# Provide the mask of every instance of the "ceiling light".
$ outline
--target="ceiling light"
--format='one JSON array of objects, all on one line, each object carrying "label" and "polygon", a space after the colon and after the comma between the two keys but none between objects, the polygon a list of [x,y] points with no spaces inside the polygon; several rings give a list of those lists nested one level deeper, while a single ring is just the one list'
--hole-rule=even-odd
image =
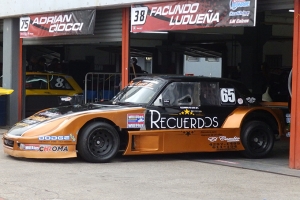
[{"label": "ceiling light", "polygon": [[147,33],[160,34],[168,34],[168,32],[164,32],[160,31],[162,32],[158,31],[148,31],[146,32],[140,32],[143,33]]}]

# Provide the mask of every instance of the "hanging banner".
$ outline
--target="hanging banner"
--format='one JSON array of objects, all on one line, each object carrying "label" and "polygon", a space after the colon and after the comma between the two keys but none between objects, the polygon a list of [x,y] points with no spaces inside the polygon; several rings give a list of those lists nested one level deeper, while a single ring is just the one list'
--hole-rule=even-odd
[{"label": "hanging banner", "polygon": [[187,0],[183,1],[165,2],[162,3],[131,5],[131,32],[135,33],[142,32],[160,31],[179,30],[185,30],[202,28],[217,27],[253,26],[255,26],[257,1],[255,0]]},{"label": "hanging banner", "polygon": [[24,16],[20,18],[20,38],[46,37],[66,35],[78,35],[93,34],[94,30],[96,10],[85,10],[81,11],[76,11],[55,13],[51,13],[36,15]]}]

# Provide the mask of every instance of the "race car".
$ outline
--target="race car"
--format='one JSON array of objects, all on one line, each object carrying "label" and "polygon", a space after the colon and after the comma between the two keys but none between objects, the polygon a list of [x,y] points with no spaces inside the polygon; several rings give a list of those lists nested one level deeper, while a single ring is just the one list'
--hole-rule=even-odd
[{"label": "race car", "polygon": [[[83,101],[83,91],[77,83],[72,76],[60,73],[43,71],[45,72],[26,72],[25,83],[26,94],[25,103],[25,116],[28,117],[41,110],[47,108],[70,104],[76,104]],[[2,81],[3,77],[1,75],[0,80],[0,88],[2,85]],[[0,94],[1,96],[1,89]]]},{"label": "race car", "polygon": [[65,104],[74,104],[77,102],[83,101],[83,91],[77,83],[72,76],[60,73],[50,72],[26,72],[26,76],[25,85],[26,91],[25,116],[28,117],[41,110],[47,108],[59,106]]},{"label": "race car", "polygon": [[0,88],[0,96],[5,95],[10,95],[13,91],[13,89],[9,89],[1,87]]},{"label": "race car", "polygon": [[111,161],[120,151],[125,155],[166,154],[176,153],[203,152],[239,151],[249,158],[261,158],[269,155],[272,150],[275,140],[284,134],[285,122],[282,110],[274,108],[261,106],[245,86],[240,82],[228,79],[190,76],[143,76],[134,79],[114,97],[109,101],[98,103],[81,104],[57,107],[43,110],[17,123],[3,135],[4,152],[14,157],[37,158],[66,158],[79,156],[89,162],[100,163]]}]

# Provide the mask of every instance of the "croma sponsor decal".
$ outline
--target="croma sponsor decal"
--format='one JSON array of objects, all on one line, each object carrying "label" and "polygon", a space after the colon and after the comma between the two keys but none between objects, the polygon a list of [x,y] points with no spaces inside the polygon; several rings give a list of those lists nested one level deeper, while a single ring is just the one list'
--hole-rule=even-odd
[{"label": "croma sponsor decal", "polygon": [[49,152],[53,151],[51,152],[63,152],[68,151],[68,146],[56,146],[46,145],[42,145],[39,147],[39,151]]},{"label": "croma sponsor decal", "polygon": [[57,146],[47,145],[31,144],[20,144],[20,149],[30,151],[35,151],[52,152],[64,152],[68,151],[68,146]]},{"label": "croma sponsor decal", "polygon": [[194,114],[189,113],[191,117],[185,117],[181,111],[177,116],[171,117],[162,117],[160,113],[158,111],[154,110],[150,110],[150,128],[169,129],[176,128],[180,129],[183,128],[188,129],[207,128],[214,127],[218,127],[218,118],[216,117],[199,117],[192,115]]}]

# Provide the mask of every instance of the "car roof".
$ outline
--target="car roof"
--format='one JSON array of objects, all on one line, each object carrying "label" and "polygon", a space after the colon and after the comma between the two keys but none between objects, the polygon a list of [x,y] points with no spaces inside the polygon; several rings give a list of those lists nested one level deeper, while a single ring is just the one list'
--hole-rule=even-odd
[{"label": "car roof", "polygon": [[175,81],[192,82],[196,82],[200,81],[207,82],[229,82],[233,84],[241,84],[241,82],[237,81],[232,79],[215,77],[199,76],[192,76],[174,75],[154,75],[152,76],[151,75],[147,76],[138,77],[135,79],[163,79],[171,82]]},{"label": "car roof", "polygon": [[26,75],[60,75],[64,76],[67,75],[62,73],[56,72],[52,72],[44,71],[42,72],[26,72]]}]

